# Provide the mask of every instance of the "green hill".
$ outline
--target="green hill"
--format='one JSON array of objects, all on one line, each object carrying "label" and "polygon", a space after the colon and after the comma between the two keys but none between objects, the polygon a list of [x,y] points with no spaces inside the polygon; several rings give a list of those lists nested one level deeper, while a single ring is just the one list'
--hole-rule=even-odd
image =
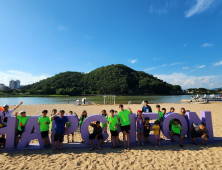
[{"label": "green hill", "polygon": [[116,65],[110,65],[105,67],[101,67],[94,70],[87,74],[76,72],[66,72],[58,74],[54,76],[33,84],[29,85],[23,87],[23,90],[29,90],[31,94],[49,94],[68,95],[91,94],[141,94],[145,93],[164,94],[168,94],[173,90],[179,91],[181,88],[177,86],[174,86],[154,77],[154,76],[141,71],[136,71],[124,65],[118,64]]}]

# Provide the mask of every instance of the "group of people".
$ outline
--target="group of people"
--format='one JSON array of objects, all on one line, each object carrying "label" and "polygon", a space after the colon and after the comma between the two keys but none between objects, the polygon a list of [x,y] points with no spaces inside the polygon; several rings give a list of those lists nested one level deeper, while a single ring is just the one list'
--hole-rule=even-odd
[{"label": "group of people", "polygon": [[[130,149],[130,120],[129,115],[133,113],[130,108],[124,109],[123,105],[119,105],[119,111],[110,110],[110,114],[109,117],[105,109],[99,113],[107,119],[107,123],[103,124],[99,121],[93,122],[89,125],[93,127],[93,133],[89,135],[89,141],[91,146],[90,150],[91,152],[94,148],[92,140],[98,138],[99,142],[97,149],[101,149],[101,144],[103,140],[103,131],[107,132],[109,126],[113,148],[118,147],[119,138],[118,127],[120,127],[123,135],[123,141],[125,149]],[[153,123],[156,124],[151,127],[149,118],[144,118],[142,113],[147,113],[152,112],[152,108],[148,105],[148,101],[145,101],[142,110],[137,110],[137,116],[136,120],[137,124],[137,137],[138,145],[144,145],[144,141],[150,145],[149,136],[152,129],[155,139],[155,146],[157,149],[160,144],[160,139],[164,139],[165,137],[161,131],[161,127],[162,123],[167,115],[174,113],[175,109],[172,107],[170,108],[170,112],[167,113],[165,108],[161,109],[160,105],[156,105],[156,112],[160,117]],[[50,127],[52,128],[52,121],[55,120],[55,127],[54,134],[52,134],[54,138],[54,149],[55,151],[58,140],[61,151],[64,138],[64,133],[68,131],[69,123],[64,110],[60,110],[58,113],[56,109],[53,109],[51,115],[52,116],[47,116],[48,112],[47,110],[42,110],[42,116],[39,117],[38,121],[39,127],[40,125],[41,136],[44,142],[44,148],[46,149],[51,147],[50,143],[48,140]],[[204,146],[209,137],[209,133],[206,127],[205,123],[201,122],[199,126],[193,123],[192,122],[191,132],[191,136],[193,140],[195,145],[197,145],[195,138],[199,137],[204,139],[202,143]],[[25,126],[28,120],[29,116],[26,116],[26,112],[24,110],[20,111],[20,116],[16,111],[15,115],[19,122],[17,131],[15,147],[13,148],[17,148],[18,143],[22,136],[22,134],[25,130]],[[180,142],[179,146],[182,147],[183,136],[181,135],[182,127],[179,120],[175,119],[172,119],[169,124],[170,135],[171,137],[171,142],[175,142],[174,136],[178,136],[180,138]],[[1,119],[1,123],[2,127],[7,126],[7,118],[11,116],[14,111],[22,104],[22,102],[14,108],[10,110],[8,105],[3,105],[3,111],[0,111]],[[79,125],[81,129],[82,124],[87,117],[87,113],[84,109],[79,119]],[[67,135],[67,139],[68,143],[74,142],[74,133]],[[4,133],[0,139],[0,145],[4,146],[5,142],[5,137]],[[180,114],[185,117],[186,108],[181,108]],[[69,114],[72,115],[79,116],[74,112],[70,110]],[[70,135],[72,136],[72,140],[68,140]],[[82,143],[86,142],[82,138]],[[118,114],[118,119],[117,116],[115,114]]]}]

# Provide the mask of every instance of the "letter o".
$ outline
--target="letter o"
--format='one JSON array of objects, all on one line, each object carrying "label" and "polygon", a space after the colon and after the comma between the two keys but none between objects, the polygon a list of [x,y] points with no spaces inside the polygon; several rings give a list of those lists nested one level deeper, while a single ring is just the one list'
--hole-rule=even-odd
[{"label": "letter o", "polygon": [[[98,114],[93,114],[95,115],[91,115],[86,118],[83,122],[81,128],[81,135],[84,141],[89,144],[89,134],[90,136],[88,129],[89,124],[94,121],[99,121],[104,124],[107,123],[106,117],[105,119],[102,115]],[[102,133],[103,137],[103,141],[105,141],[108,137],[109,135],[105,132]],[[99,140],[95,139],[93,140],[93,144],[98,144],[99,142]]]},{"label": "letter o", "polygon": [[[169,139],[171,139],[170,135],[169,124],[172,119],[178,119],[180,122],[183,130],[181,131],[181,135],[184,136],[187,134],[188,127],[186,119],[181,115],[177,113],[172,113],[168,115],[164,120],[162,126],[162,131],[164,135],[165,136]],[[177,141],[179,138],[180,137],[174,136],[174,137]]]}]

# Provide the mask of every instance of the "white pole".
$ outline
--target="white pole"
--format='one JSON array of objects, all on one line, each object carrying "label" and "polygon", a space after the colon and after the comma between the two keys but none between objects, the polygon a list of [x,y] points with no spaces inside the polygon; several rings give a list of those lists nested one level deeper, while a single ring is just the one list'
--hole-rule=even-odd
[{"label": "white pole", "polygon": [[115,104],[115,96],[113,96],[114,98],[114,106]]}]

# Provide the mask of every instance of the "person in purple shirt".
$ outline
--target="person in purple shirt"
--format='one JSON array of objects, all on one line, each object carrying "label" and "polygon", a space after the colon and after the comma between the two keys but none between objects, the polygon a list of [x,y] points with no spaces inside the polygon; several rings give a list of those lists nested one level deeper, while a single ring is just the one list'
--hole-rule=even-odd
[{"label": "person in purple shirt", "polygon": [[144,119],[142,113],[141,109],[140,111],[139,109],[137,113],[138,114],[136,122],[137,122],[137,133],[138,147],[140,143],[139,142],[140,137],[139,139],[140,136],[141,138],[142,145],[144,145],[143,141],[143,137],[144,123]]},{"label": "person in purple shirt", "polygon": [[144,101],[144,106],[142,108],[142,112],[152,112],[152,108],[148,105],[148,101]]}]

